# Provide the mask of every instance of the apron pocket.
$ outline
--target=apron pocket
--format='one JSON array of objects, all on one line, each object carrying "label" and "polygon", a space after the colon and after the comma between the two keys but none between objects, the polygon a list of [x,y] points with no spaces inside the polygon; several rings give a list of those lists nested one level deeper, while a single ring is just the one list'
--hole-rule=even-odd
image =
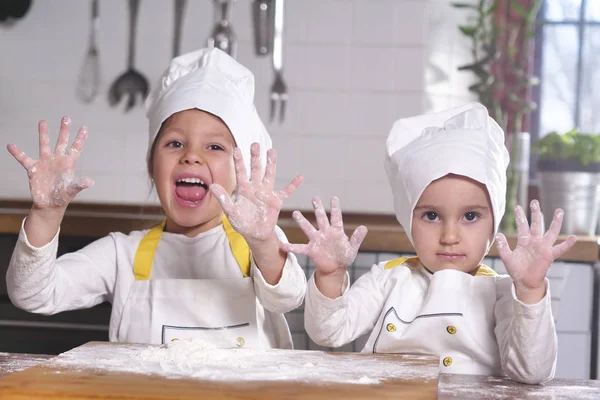
[{"label": "apron pocket", "polygon": [[162,345],[175,340],[196,339],[201,339],[206,341],[219,348],[224,348],[243,347],[246,343],[247,338],[253,338],[256,334],[256,327],[251,325],[250,322],[222,327],[200,327],[184,326],[162,325]]}]

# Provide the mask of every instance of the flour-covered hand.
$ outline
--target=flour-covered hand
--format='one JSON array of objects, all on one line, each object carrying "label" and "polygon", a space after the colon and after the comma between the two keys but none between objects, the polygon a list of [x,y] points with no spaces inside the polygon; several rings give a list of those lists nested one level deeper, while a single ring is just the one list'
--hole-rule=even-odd
[{"label": "flour-covered hand", "polygon": [[331,221],[329,221],[320,198],[314,197],[313,203],[318,229],[314,228],[308,220],[298,211],[293,212],[293,217],[303,231],[307,236],[309,240],[308,244],[282,244],[283,248],[294,253],[308,255],[321,273],[329,274],[341,269],[347,268],[354,260],[367,233],[367,229],[364,225],[356,228],[349,239],[344,230],[342,215],[337,196],[331,199]]},{"label": "flour-covered hand", "polygon": [[258,242],[272,239],[276,236],[274,229],[277,223],[280,211],[284,200],[292,194],[303,182],[303,176],[298,176],[281,190],[274,192],[274,188],[276,168],[276,151],[272,149],[267,150],[267,162],[264,176],[261,180],[260,145],[254,142],[251,147],[251,176],[249,181],[246,170],[239,148],[234,149],[234,159],[237,182],[237,187],[234,197],[230,197],[223,187],[217,184],[211,184],[210,189],[211,193],[216,197],[233,228],[238,232],[249,242]]},{"label": "flour-covered hand", "polygon": [[92,187],[94,183],[90,178],[75,178],[74,167],[83,149],[87,136],[87,127],[81,127],[73,143],[69,147],[69,131],[71,122],[68,117],[62,117],[58,139],[54,151],[52,151],[49,142],[47,121],[40,121],[38,126],[39,136],[39,160],[35,161],[13,144],[8,144],[7,149],[20,164],[27,170],[34,209],[44,210],[65,208],[81,190]]},{"label": "flour-covered hand", "polygon": [[498,251],[507,271],[513,280],[518,298],[527,303],[535,303],[543,298],[546,290],[544,281],[548,270],[553,262],[572,247],[576,241],[576,237],[572,235],[558,245],[554,245],[560,233],[564,213],[562,209],[555,210],[552,222],[547,232],[543,232],[542,214],[538,200],[533,200],[530,205],[532,213],[531,229],[529,226],[523,209],[519,205],[515,209],[518,239],[516,247],[512,252],[508,245],[506,238],[503,234],[498,234],[496,240]]}]

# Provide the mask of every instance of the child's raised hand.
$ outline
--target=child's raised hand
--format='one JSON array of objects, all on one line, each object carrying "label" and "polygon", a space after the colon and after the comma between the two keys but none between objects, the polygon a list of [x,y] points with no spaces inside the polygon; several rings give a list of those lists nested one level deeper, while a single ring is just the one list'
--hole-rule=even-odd
[{"label": "child's raised hand", "polygon": [[298,176],[278,192],[274,192],[274,188],[276,168],[276,151],[272,149],[267,150],[267,160],[265,174],[261,181],[260,145],[254,142],[251,147],[251,177],[248,181],[246,169],[244,165],[241,153],[238,148],[234,149],[234,159],[237,182],[237,194],[233,200],[223,187],[217,184],[212,184],[209,189],[219,202],[233,228],[243,236],[248,242],[252,241],[256,242],[275,238],[274,229],[277,223],[283,201],[293,193],[303,182],[303,176]]},{"label": "child's raised hand", "polygon": [[318,229],[314,228],[308,220],[298,210],[293,213],[294,219],[309,239],[309,244],[282,244],[282,248],[293,253],[309,255],[318,270],[324,274],[329,274],[349,266],[355,259],[360,246],[368,232],[366,226],[358,226],[349,239],[345,233],[338,197],[331,198],[331,221],[329,221],[320,198],[314,197],[313,202]]},{"label": "child's raised hand", "polygon": [[513,280],[518,298],[525,303],[534,304],[541,300],[545,295],[545,285],[544,280],[548,270],[553,261],[570,249],[576,243],[576,237],[572,235],[560,244],[553,246],[560,232],[564,214],[561,209],[557,209],[548,231],[544,235],[542,227],[542,215],[538,200],[533,200],[530,205],[532,212],[532,220],[530,229],[523,209],[518,205],[515,209],[518,239],[516,248],[511,252],[504,234],[497,234],[496,244],[501,258],[509,274]]},{"label": "child's raised hand", "polygon": [[68,147],[69,137],[69,130],[71,122],[68,117],[62,117],[58,139],[54,151],[50,148],[47,121],[40,121],[38,126],[39,136],[39,160],[35,161],[23,152],[15,144],[8,144],[7,149],[20,164],[27,170],[32,198],[34,208],[41,209],[65,208],[80,191],[93,186],[94,182],[89,178],[76,179],[74,173],[74,167],[80,155],[87,137],[87,128],[81,127],[72,145]]}]

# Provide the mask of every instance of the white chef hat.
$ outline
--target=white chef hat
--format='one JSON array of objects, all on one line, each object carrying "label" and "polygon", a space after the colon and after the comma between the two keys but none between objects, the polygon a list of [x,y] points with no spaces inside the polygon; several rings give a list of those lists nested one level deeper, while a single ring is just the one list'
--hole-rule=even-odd
[{"label": "white chef hat", "polygon": [[266,162],[266,151],[272,147],[272,141],[254,106],[254,74],[219,48],[203,48],[174,58],[160,79],[158,84],[146,100],[146,114],[149,120],[150,149],[163,122],[173,114],[184,110],[196,108],[210,113],[220,118],[228,127],[241,151],[247,171],[250,172],[250,147],[253,142],[260,143],[262,171],[264,173]]},{"label": "white chef hat", "polygon": [[397,120],[394,124],[386,142],[386,150],[385,167],[392,190],[396,216],[412,243],[412,213],[422,193],[431,182],[449,174],[455,174],[467,177],[484,184],[488,190],[494,217],[494,232],[496,233],[505,211],[506,181],[506,171],[509,161],[509,155],[504,143],[504,132],[496,122],[489,116],[486,108],[478,103],[471,103],[437,113],[421,115]]}]

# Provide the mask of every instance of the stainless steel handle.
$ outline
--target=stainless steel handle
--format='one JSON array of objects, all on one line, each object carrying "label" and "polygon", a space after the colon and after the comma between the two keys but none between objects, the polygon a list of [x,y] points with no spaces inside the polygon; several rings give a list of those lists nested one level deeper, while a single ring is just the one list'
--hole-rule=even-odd
[{"label": "stainless steel handle", "polygon": [[283,67],[283,32],[284,10],[284,0],[274,0],[275,4],[274,11],[274,24],[273,47],[273,66],[276,72],[280,72]]},{"label": "stainless steel handle", "polygon": [[180,47],[182,31],[182,23],[184,10],[186,6],[187,0],[175,0],[174,21],[174,26],[173,49],[173,58],[174,58],[180,55]]},{"label": "stainless steel handle", "polygon": [[128,59],[128,67],[133,70],[134,64],[136,37],[137,19],[139,7],[139,0],[129,0],[130,30],[129,32],[130,36]]},{"label": "stainless steel handle", "polygon": [[252,5],[253,9],[254,38],[255,52],[256,56],[264,56],[270,54],[272,51],[273,23],[273,0],[255,0]]},{"label": "stainless steel handle", "polygon": [[82,102],[88,104],[94,100],[99,92],[100,86],[100,74],[99,55],[96,41],[97,33],[99,26],[99,17],[98,0],[91,0],[91,22],[89,34],[89,47],[84,60],[77,83],[76,92]]},{"label": "stainless steel handle", "polygon": [[96,40],[97,34],[99,27],[99,13],[98,0],[92,0],[92,10],[91,14],[92,24],[90,31],[90,39],[91,47],[95,49],[97,46]]},{"label": "stainless steel handle", "polygon": [[207,42],[208,47],[215,47],[224,51],[234,58],[236,58],[237,52],[237,39],[231,25],[231,11],[234,0],[214,0],[215,9],[220,9],[221,11],[220,16]]}]

